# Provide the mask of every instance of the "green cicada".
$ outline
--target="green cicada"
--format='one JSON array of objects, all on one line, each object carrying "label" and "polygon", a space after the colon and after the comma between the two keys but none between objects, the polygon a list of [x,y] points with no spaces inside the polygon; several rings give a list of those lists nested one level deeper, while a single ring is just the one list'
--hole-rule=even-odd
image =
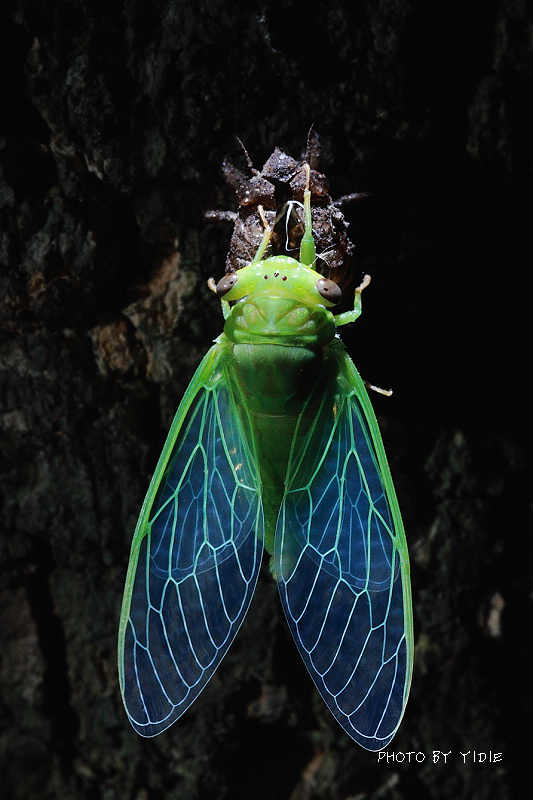
[{"label": "green cicada", "polygon": [[308,182],[304,194],[304,228],[299,261],[284,255],[266,257],[272,229],[266,225],[260,248],[249,265],[225,276],[216,287],[225,315],[224,331],[200,364],[180,404],[148,490],[133,539],[119,630],[119,679],[125,707],[133,728],[147,738],[166,730],[192,704],[219,665],[243,621],[255,589],[264,549],[271,555],[271,569],[292,635],[320,694],[343,729],[364,748],[374,751],[386,747],[396,732],[405,708],[412,674],[413,642],[408,552],[400,513],[378,426],[364,384],[335,331],[361,314],[361,287],[356,291],[353,310],[334,316],[331,310],[342,299],[339,286],[312,269],[316,259]]}]

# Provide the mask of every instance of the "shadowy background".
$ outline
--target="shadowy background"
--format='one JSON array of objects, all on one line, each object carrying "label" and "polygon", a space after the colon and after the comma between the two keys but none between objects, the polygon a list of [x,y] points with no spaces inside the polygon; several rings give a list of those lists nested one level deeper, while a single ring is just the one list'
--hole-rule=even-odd
[{"label": "shadowy background", "polygon": [[[529,797],[532,650],[531,423],[530,374],[532,237],[533,21],[525,1],[331,0],[327,2],[212,0],[12,0],[2,3],[0,26],[0,262],[1,531],[0,550],[0,789],[3,798],[60,800],[369,800],[496,799]],[[258,168],[277,145],[299,158],[312,122],[321,136],[332,196],[368,190],[373,197],[347,211],[356,252],[356,275],[372,273],[362,318],[342,335],[364,378],[395,391],[391,399],[373,395],[405,519],[412,560],[416,648],[413,687],[404,721],[387,753],[420,755],[388,762],[360,749],[342,732],[319,699],[290,639],[272,579],[263,573],[248,618],[220,669],[193,707],[172,729],[154,740],[142,740],[131,730],[122,708],[116,676],[116,634],[122,590],[135,521],[173,413],[198,361],[222,327],[220,307],[205,281],[222,276],[231,230],[202,219],[206,209],[237,207],[219,172],[223,156],[239,157],[238,135]],[[451,754],[435,763],[433,751]]]}]

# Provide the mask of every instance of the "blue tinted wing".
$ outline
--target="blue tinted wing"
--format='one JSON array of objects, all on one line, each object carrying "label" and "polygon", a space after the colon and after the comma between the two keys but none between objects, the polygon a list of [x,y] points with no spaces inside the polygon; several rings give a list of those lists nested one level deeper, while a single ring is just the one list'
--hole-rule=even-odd
[{"label": "blue tinted wing", "polygon": [[407,698],[412,672],[413,643],[408,555],[403,527],[379,431],[366,390],[354,366],[338,342],[332,348],[336,366],[318,410],[314,424],[294,452],[287,479],[287,488],[276,531],[275,566],[281,599],[291,631],[305,663],[319,691],[337,721],[354,740],[369,751],[386,747],[400,724]]},{"label": "blue tinted wing", "polygon": [[258,474],[248,435],[237,412],[235,392],[225,370],[219,348],[216,344],[201,363],[179,408],[145,500],[133,542],[121,616],[119,640],[119,673],[124,702],[132,726],[143,736],[155,736],[176,721],[194,701],[216,669],[235,636],[249,606],[257,579],[263,548],[263,523]]}]

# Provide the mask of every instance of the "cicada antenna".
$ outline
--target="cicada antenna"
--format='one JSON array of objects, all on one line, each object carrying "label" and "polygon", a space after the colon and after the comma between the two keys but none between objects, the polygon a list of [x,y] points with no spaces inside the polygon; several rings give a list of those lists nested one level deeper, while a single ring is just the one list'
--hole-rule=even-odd
[{"label": "cicada antenna", "polygon": [[305,162],[309,164],[310,163],[311,153],[310,154],[311,148],[311,137],[314,131],[314,123],[312,123],[309,129],[307,136],[306,147],[305,158]]},{"label": "cicada antenna", "polygon": [[250,171],[255,175],[260,175],[259,171],[255,168],[246,148],[240,138],[236,137],[237,141],[239,144],[245,156],[247,161],[247,165]]},{"label": "cicada antenna", "polygon": [[313,123],[310,128],[307,137],[307,141],[305,157],[304,161],[309,164],[311,169],[315,170],[319,167],[322,154],[322,149],[318,133],[316,131]]}]

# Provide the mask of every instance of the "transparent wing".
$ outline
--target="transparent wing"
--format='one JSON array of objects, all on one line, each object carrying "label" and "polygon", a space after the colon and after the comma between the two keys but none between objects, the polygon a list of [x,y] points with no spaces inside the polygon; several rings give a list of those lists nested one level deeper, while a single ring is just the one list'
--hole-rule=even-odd
[{"label": "transparent wing", "polygon": [[154,736],[169,727],[194,701],[216,669],[235,636],[250,604],[260,567],[263,544],[263,523],[258,474],[252,451],[253,444],[237,412],[235,392],[225,370],[220,348],[215,344],[201,363],[179,408],[146,497],[134,537],[122,609],[119,638],[119,676],[125,707],[134,730],[144,736]]},{"label": "transparent wing", "polygon": [[366,750],[379,750],[388,744],[398,727],[406,704],[412,672],[413,644],[408,555],[403,527],[378,427],[366,390],[354,366],[339,343],[332,346],[336,366],[322,399],[313,425],[292,458],[287,480],[287,488],[276,531],[275,566],[281,599],[291,631],[305,663],[323,699],[344,730]]}]

